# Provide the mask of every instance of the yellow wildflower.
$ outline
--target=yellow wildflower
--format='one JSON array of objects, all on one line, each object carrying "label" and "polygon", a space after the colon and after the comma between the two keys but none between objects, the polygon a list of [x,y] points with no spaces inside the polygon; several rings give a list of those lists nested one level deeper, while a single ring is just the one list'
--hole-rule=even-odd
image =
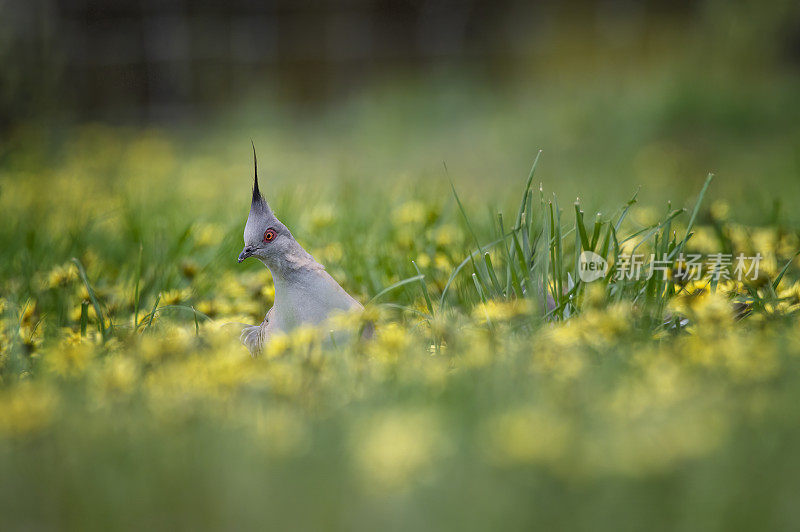
[{"label": "yellow wildflower", "polygon": [[410,201],[401,205],[395,209],[392,215],[392,219],[397,227],[410,226],[417,226],[426,221],[427,214],[425,205],[418,201]]},{"label": "yellow wildflower", "polygon": [[23,436],[40,431],[47,427],[53,418],[57,403],[57,397],[52,390],[43,385],[25,382],[17,386],[0,391],[0,434],[12,436]]},{"label": "yellow wildflower", "polygon": [[365,420],[355,428],[352,443],[353,458],[360,473],[369,485],[387,489],[400,489],[407,486],[430,470],[431,463],[445,451],[447,446],[438,417],[431,412],[423,410],[394,410],[376,414]]},{"label": "yellow wildflower", "polygon": [[490,419],[483,428],[483,435],[489,457],[493,461],[502,465],[532,464],[537,463],[552,464],[562,459],[568,451],[573,431],[566,419],[542,408],[530,407],[521,407],[498,415]]}]

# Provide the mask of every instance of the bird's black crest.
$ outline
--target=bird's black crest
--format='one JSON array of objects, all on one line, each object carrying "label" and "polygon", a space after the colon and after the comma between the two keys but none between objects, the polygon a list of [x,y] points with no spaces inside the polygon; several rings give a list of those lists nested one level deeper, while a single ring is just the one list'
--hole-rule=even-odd
[{"label": "bird's black crest", "polygon": [[257,171],[257,159],[255,147],[253,142],[251,138],[251,144],[253,149],[254,163],[254,183],[252,193],[252,204],[261,204],[265,201],[260,192],[258,184]]}]

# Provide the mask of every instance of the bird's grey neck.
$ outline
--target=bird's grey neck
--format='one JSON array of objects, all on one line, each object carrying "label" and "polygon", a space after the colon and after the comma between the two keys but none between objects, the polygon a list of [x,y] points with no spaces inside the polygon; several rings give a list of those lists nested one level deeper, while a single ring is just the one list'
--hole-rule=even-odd
[{"label": "bird's grey neck", "polygon": [[315,261],[313,257],[298,243],[294,242],[294,245],[288,250],[278,259],[274,260],[268,259],[261,259],[262,263],[271,271],[275,283],[278,284],[282,281],[290,282],[307,272],[315,270],[324,270],[324,267]]}]

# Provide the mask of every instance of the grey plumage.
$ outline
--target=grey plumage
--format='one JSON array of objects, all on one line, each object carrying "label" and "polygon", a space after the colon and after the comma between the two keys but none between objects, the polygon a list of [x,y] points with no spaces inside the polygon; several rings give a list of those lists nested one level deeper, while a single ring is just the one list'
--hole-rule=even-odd
[{"label": "grey plumage", "polygon": [[287,227],[277,219],[259,189],[256,152],[253,145],[254,165],[254,180],[250,210],[244,232],[244,247],[238,258],[239,263],[252,256],[261,261],[272,273],[275,290],[275,298],[273,306],[267,313],[261,325],[246,326],[241,333],[241,340],[253,355],[257,354],[275,333],[287,333],[301,325],[317,325],[326,321],[333,312],[363,309],[362,305],[346,292],[327,272],[295,239]]}]

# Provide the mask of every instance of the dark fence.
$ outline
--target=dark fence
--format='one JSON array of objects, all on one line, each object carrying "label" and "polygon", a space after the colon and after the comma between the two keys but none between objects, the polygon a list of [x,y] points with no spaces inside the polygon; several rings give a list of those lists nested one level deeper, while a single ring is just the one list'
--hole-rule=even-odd
[{"label": "dark fence", "polygon": [[507,68],[558,44],[558,30],[564,21],[584,23],[589,39],[632,39],[634,44],[648,29],[649,20],[666,12],[680,18],[692,17],[692,1],[601,0],[578,2],[539,2],[512,0],[348,0],[335,2],[322,0],[231,0],[224,2],[177,0],[13,0],[0,4],[0,84],[0,124],[43,114],[71,115],[81,118],[129,118],[146,120],[186,115],[262,92],[300,101],[321,99],[385,73],[420,73],[446,66],[465,67],[498,76]]}]

